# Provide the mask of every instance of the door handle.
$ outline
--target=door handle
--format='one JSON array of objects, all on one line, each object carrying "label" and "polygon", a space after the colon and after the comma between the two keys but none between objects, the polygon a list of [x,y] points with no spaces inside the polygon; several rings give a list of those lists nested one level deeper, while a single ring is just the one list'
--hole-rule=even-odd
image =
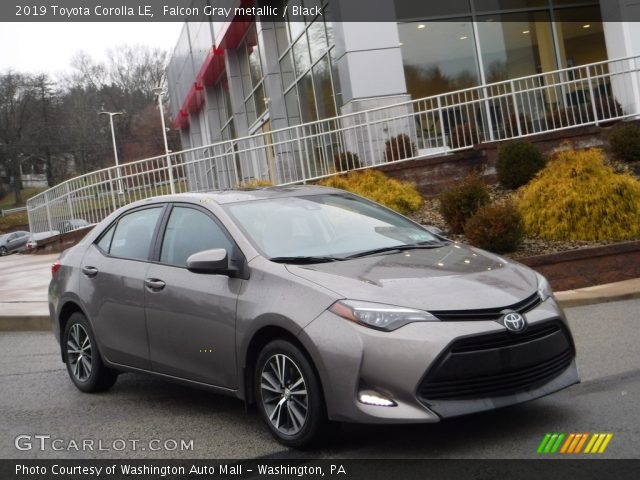
[{"label": "door handle", "polygon": [[90,266],[86,266],[82,268],[82,270],[83,274],[90,278],[91,278],[95,277],[98,273],[99,272],[97,268]]},{"label": "door handle", "polygon": [[164,281],[156,279],[145,279],[144,284],[150,289],[155,291],[159,291],[163,289],[166,285]]}]

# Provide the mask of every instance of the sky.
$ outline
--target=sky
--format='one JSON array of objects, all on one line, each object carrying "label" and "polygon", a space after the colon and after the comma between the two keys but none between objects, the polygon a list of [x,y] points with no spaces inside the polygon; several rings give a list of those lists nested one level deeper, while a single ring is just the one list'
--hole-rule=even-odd
[{"label": "sky", "polygon": [[81,49],[98,61],[106,59],[107,49],[123,44],[138,44],[165,49],[171,52],[176,44],[183,24],[178,22],[150,22],[146,23],[128,22],[46,23],[0,23],[0,73],[12,69],[19,72],[40,73],[48,73],[54,76],[69,71],[72,57]]}]

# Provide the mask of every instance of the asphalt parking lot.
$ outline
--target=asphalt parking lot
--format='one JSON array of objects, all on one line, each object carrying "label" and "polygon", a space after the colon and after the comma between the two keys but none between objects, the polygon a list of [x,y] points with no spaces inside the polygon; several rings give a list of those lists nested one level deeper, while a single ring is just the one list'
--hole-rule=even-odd
[{"label": "asphalt parking lot", "polygon": [[[233,399],[168,383],[143,376],[130,374],[122,375],[110,393],[91,395],[82,394],[73,387],[60,360],[58,346],[49,332],[0,333],[0,408],[3,420],[0,426],[0,457],[24,459],[45,458],[246,458],[260,457],[295,458],[306,456],[316,458],[535,458],[538,444],[546,432],[614,432],[614,437],[605,453],[604,458],[638,458],[640,450],[640,334],[640,299],[567,309],[575,333],[582,383],[562,392],[527,404],[488,413],[455,419],[435,425],[379,427],[373,426],[345,425],[323,449],[301,452],[285,449],[271,438],[255,412],[246,412],[242,403]],[[15,447],[16,436],[45,434],[63,440],[57,444],[63,451],[41,450],[35,440],[33,449],[21,451]],[[92,440],[110,450],[76,452],[71,441]],[[180,440],[193,441],[191,450],[179,450]],[[115,440],[125,440],[128,446],[122,451],[113,449],[122,445]],[[169,449],[154,451],[167,439]],[[131,448],[131,440],[137,440],[136,449]],[[161,441],[150,446],[152,439]]]}]

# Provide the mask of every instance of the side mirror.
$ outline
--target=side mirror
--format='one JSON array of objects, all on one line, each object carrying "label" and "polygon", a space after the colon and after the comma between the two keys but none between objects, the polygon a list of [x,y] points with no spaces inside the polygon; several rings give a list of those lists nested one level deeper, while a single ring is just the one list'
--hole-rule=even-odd
[{"label": "side mirror", "polygon": [[207,274],[230,275],[228,256],[226,249],[214,249],[196,253],[188,257],[186,266],[188,270],[194,273]]}]

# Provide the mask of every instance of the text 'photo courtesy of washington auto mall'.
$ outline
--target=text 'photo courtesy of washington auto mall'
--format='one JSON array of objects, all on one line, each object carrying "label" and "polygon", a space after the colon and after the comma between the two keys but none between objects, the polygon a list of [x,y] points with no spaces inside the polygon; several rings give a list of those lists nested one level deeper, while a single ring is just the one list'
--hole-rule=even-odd
[{"label": "text 'photo courtesy of washington auto mall'", "polygon": [[640,5],[626,0],[453,0],[438,3],[403,0],[116,0],[37,0],[0,3],[0,472],[0,479],[308,478],[488,478],[636,478],[640,462]]}]

